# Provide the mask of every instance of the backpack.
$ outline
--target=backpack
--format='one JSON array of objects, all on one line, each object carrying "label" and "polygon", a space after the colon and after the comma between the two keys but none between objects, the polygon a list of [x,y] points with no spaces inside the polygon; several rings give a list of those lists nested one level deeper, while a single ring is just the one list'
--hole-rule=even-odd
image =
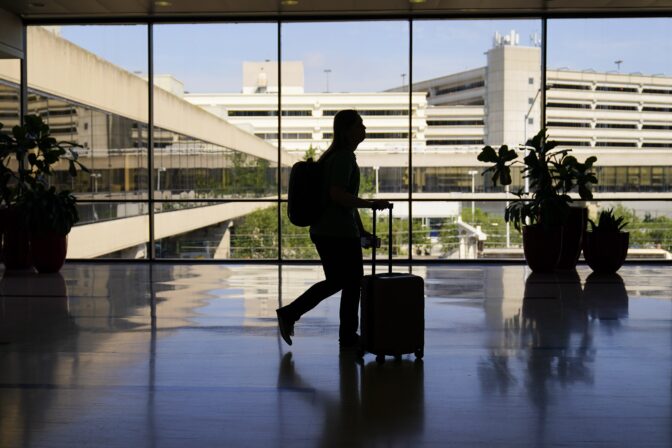
[{"label": "backpack", "polygon": [[288,200],[288,216],[291,223],[300,227],[305,227],[316,223],[319,219],[323,212],[324,208],[322,177],[322,165],[310,158],[306,161],[299,161],[292,166],[289,179]]}]

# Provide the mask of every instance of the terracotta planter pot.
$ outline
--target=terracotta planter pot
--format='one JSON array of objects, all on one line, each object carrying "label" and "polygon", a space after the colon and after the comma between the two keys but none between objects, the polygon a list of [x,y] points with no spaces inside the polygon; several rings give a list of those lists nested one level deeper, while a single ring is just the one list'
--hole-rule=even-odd
[{"label": "terracotta planter pot", "polygon": [[629,233],[625,232],[586,232],[583,246],[584,256],[588,264],[594,272],[602,274],[612,274],[618,271],[623,264],[627,256],[629,241]]},{"label": "terracotta planter pot", "polygon": [[63,265],[67,254],[67,236],[57,234],[49,231],[48,233],[31,236],[31,242],[30,246],[32,259],[34,267],[41,273],[54,273],[59,271]]},{"label": "terracotta planter pot", "polygon": [[586,229],[588,218],[588,212],[587,208],[581,207],[570,207],[567,223],[563,226],[562,241],[562,248],[557,268],[561,270],[571,270],[575,269],[582,249],[582,242]]},{"label": "terracotta planter pot", "polygon": [[3,257],[6,270],[17,270],[28,269],[32,267],[30,255],[30,235],[23,220],[15,207],[11,207],[5,210],[5,219],[3,239]]},{"label": "terracotta planter pot", "polygon": [[523,226],[523,243],[525,258],[528,265],[534,273],[544,273],[553,272],[557,266],[560,256],[562,248],[562,230],[559,226],[546,230],[543,226],[537,225]]}]

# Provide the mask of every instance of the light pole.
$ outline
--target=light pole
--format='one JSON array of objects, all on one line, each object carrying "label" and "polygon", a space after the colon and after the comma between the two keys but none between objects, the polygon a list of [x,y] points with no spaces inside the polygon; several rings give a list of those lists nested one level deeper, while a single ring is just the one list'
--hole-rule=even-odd
[{"label": "light pole", "polygon": [[402,81],[402,91],[404,91],[405,85],[405,83],[406,73],[402,73],[401,75]]},{"label": "light pole", "polygon": [[478,172],[477,170],[469,170],[467,174],[471,175],[471,186],[472,198],[471,205],[472,223],[476,224],[475,223],[475,202],[473,198],[473,197],[475,193],[475,175],[479,173]]},{"label": "light pole", "polygon": [[[510,248],[510,222],[506,220],[506,249]],[[508,209],[509,204],[508,197],[510,189],[510,185],[506,185],[505,188],[505,192],[507,199],[506,203],[505,204],[505,210]]]},{"label": "light pole", "polygon": [[325,69],[323,70],[326,75],[326,93],[329,93],[330,89],[329,88],[329,79],[330,73],[333,71],[330,69]]},{"label": "light pole", "polygon": [[98,173],[91,173],[90,176],[93,180],[94,185],[93,186],[94,193],[97,193],[98,189],[98,179],[102,177],[102,174]]}]

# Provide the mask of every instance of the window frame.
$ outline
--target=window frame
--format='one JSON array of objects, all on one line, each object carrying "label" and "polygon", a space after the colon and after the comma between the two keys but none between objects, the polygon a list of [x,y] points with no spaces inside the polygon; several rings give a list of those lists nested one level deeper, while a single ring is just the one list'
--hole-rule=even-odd
[{"label": "window frame", "polygon": [[[611,13],[607,14],[567,14],[545,13],[489,15],[478,14],[473,15],[442,14],[430,16],[412,13],[405,17],[391,16],[317,16],[217,17],[181,17],[130,19],[125,17],[53,19],[23,19],[24,41],[28,26],[79,24],[97,25],[114,24],[143,25],[147,27],[147,51],[148,85],[154,86],[154,25],[177,23],[198,25],[204,23],[269,23],[277,26],[277,61],[282,67],[282,24],[301,22],[365,22],[374,20],[405,21],[409,23],[408,33],[409,47],[409,85],[413,85],[413,23],[429,20],[442,20],[446,21],[472,19],[493,20],[524,19],[539,20],[542,30],[540,80],[542,86],[540,102],[542,124],[547,122],[546,90],[553,87],[547,81],[547,30],[548,20],[613,18],[617,19],[670,17],[669,13],[649,13],[636,14]],[[278,79],[278,105],[274,115],[278,120],[277,186],[278,192],[276,199],[261,198],[193,199],[194,202],[214,203],[231,202],[275,202],[278,212],[278,243],[276,259],[258,260],[188,260],[191,263],[316,263],[315,260],[289,260],[282,257],[282,204],[288,201],[282,194],[283,177],[287,175],[287,171],[283,172],[281,148],[283,131],[281,118],[288,110],[282,108],[282,81]],[[469,196],[457,199],[449,192],[431,199],[413,198],[413,159],[414,151],[410,149],[408,170],[410,179],[406,198],[380,196],[398,202],[408,202],[410,212],[413,203],[431,201],[470,202]],[[153,212],[155,204],[174,201],[155,198],[153,189],[149,188],[146,202],[149,212],[149,246],[148,257],[143,260],[123,260],[127,262],[139,261],[175,262],[175,259],[157,258],[154,253],[155,242]],[[153,88],[148,88],[148,184],[153,186],[155,145],[154,139]],[[412,226],[408,225],[408,256],[406,260],[395,259],[395,263],[401,262],[426,264],[430,262],[446,263],[467,262],[472,263],[503,262],[507,259],[484,260],[413,260]],[[21,64],[20,107],[21,120],[25,116],[28,96],[27,74],[28,70],[25,54]],[[121,202],[138,203],[138,199],[82,199],[87,203],[117,203]],[[408,132],[409,148],[413,148],[412,112],[403,115],[408,115]],[[481,202],[499,202],[504,204],[508,199],[494,196],[477,198]],[[643,194],[637,197],[637,201],[660,201],[661,197]],[[657,177],[653,168],[648,176],[650,184],[655,184]],[[626,197],[609,197],[609,201],[625,201],[633,199]],[[408,111],[413,111],[412,95],[409,88]],[[672,94],[671,89],[668,93],[656,92],[642,92],[650,95],[654,94],[664,96]],[[95,259],[106,262],[112,259]],[[528,81],[536,82],[536,76]],[[181,200],[178,202],[191,202],[192,200]],[[277,72],[280,79],[282,70]],[[409,222],[413,218],[409,212]],[[664,171],[664,167],[657,167]]]}]

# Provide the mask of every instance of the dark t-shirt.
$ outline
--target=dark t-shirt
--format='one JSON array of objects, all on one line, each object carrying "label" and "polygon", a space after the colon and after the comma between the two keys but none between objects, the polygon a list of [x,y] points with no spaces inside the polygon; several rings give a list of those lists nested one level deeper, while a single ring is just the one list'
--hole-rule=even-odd
[{"label": "dark t-shirt", "polygon": [[309,231],[313,234],[328,236],[356,238],[360,236],[356,215],[358,209],[339,206],[329,198],[329,191],[331,186],[340,186],[353,195],[358,196],[360,181],[360,175],[354,152],[345,150],[340,150],[329,156],[323,163],[323,189],[326,205],[324,212],[318,222],[311,226]]}]

